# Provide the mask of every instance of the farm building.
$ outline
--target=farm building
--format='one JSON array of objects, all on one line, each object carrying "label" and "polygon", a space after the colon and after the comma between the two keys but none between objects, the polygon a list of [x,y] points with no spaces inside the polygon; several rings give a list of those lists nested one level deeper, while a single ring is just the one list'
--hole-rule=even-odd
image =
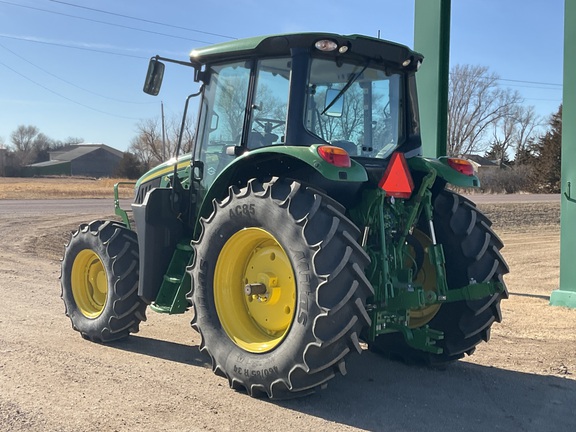
[{"label": "farm building", "polygon": [[32,164],[25,167],[25,174],[29,176],[56,175],[82,176],[95,177],[112,177],[123,157],[122,152],[104,144],[81,143],[81,144],[72,145],[60,150],[50,152],[48,161]]},{"label": "farm building", "polygon": [[466,155],[465,158],[471,162],[474,168],[475,174],[483,173],[491,171],[497,171],[500,167],[497,161],[491,160],[485,157],[478,155]]}]

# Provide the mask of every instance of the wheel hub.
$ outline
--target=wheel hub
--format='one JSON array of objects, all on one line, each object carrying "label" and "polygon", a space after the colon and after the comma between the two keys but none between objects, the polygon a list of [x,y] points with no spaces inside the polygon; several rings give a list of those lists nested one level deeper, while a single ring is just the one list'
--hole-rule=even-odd
[{"label": "wheel hub", "polygon": [[260,228],[247,228],[236,233],[226,242],[220,253],[216,266],[214,280],[214,297],[218,316],[227,335],[240,347],[251,352],[267,352],[279,345],[288,332],[295,315],[296,290],[293,269],[288,257],[278,241],[268,232]]},{"label": "wheel hub", "polygon": [[82,314],[88,318],[97,318],[103,311],[107,299],[108,287],[107,276],[102,262],[98,255],[92,250],[86,249],[79,252],[73,263],[71,274],[72,293],[77,306]]}]

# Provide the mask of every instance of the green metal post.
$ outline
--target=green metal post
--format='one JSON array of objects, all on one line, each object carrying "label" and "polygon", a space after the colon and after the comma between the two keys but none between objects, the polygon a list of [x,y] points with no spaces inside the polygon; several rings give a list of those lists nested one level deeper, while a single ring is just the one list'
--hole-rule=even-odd
[{"label": "green metal post", "polygon": [[564,58],[563,109],[562,116],[566,121],[562,121],[562,152],[561,175],[561,218],[560,241],[560,288],[551,293],[550,304],[556,306],[565,306],[576,309],[576,266],[574,262],[576,255],[576,126],[574,120],[576,116],[576,0],[565,0],[564,31]]},{"label": "green metal post", "polygon": [[448,99],[450,28],[451,0],[415,0],[415,19],[414,42],[415,50],[423,54],[425,58],[422,66],[417,75],[422,138],[424,156],[437,157],[446,155],[447,141]]}]

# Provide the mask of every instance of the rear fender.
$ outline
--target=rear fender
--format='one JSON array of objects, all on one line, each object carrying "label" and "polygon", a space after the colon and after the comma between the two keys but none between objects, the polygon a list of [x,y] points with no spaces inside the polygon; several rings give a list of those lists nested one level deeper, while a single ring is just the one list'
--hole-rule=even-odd
[{"label": "rear fender", "polygon": [[437,159],[418,157],[408,158],[407,161],[410,169],[426,173],[433,171],[435,172],[437,176],[445,182],[458,187],[467,188],[476,188],[480,187],[480,181],[477,176],[473,175],[471,176],[460,173],[448,165],[447,157],[441,157]]},{"label": "rear fender", "polygon": [[212,203],[214,199],[220,200],[227,196],[229,186],[244,187],[251,178],[265,180],[275,176],[297,180],[323,190],[331,196],[340,194],[345,196],[355,192],[368,178],[366,171],[363,166],[352,159],[350,167],[338,167],[327,162],[319,156],[317,149],[319,145],[310,146],[282,146],[262,148],[250,151],[239,157],[227,166],[218,176],[207,191],[201,206],[200,216],[208,217],[212,211]]}]

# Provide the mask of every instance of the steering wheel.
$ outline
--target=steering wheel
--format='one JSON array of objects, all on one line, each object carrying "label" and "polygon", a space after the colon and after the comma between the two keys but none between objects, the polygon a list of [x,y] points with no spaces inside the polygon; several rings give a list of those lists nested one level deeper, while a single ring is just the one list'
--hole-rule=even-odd
[{"label": "steering wheel", "polygon": [[261,127],[262,127],[265,132],[269,133],[273,130],[285,124],[284,120],[273,119],[269,118],[256,117],[253,121]]}]

